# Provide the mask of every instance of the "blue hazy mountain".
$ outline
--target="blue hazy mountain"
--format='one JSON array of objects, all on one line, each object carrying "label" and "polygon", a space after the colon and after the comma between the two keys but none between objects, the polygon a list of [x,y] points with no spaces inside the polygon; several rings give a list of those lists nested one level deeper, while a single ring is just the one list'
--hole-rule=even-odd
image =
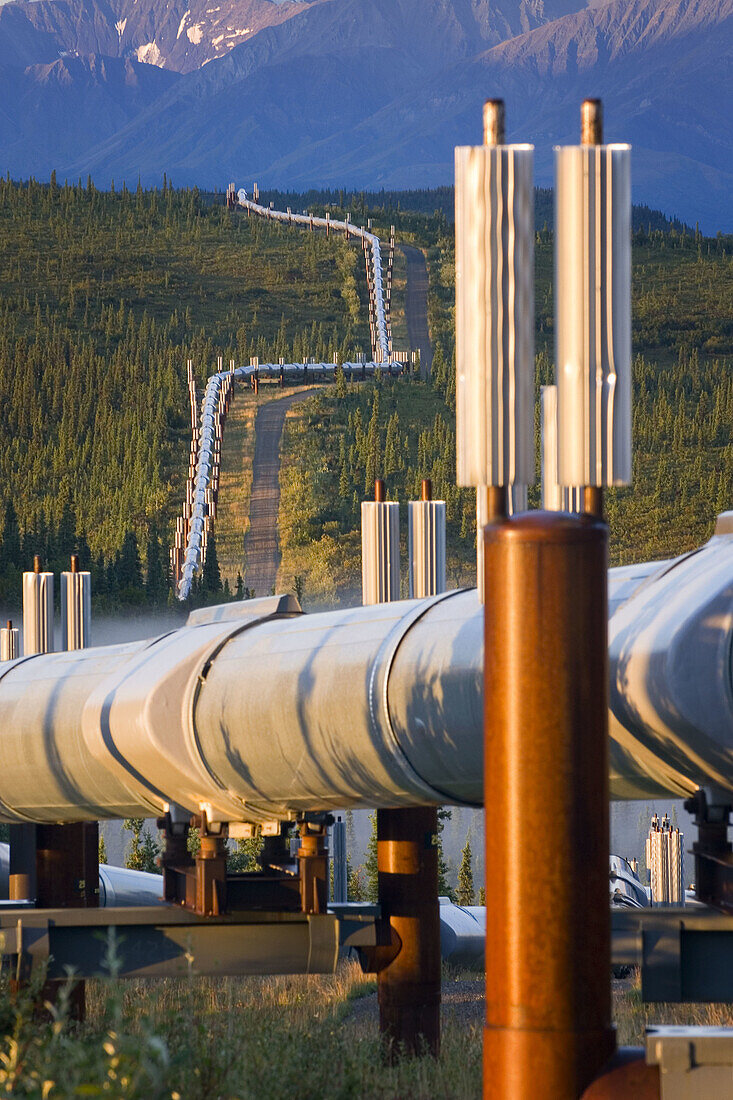
[{"label": "blue hazy mountain", "polygon": [[165,171],[175,183],[222,188],[229,179],[300,188],[316,185],[415,187],[451,182],[454,144],[480,141],[481,102],[489,95],[506,98],[510,139],[536,143],[538,183],[551,182],[553,144],[577,141],[579,101],[586,95],[602,95],[606,105],[606,138],[634,144],[634,197],[709,230],[733,230],[730,196],[733,183],[733,0],[616,0],[579,7],[577,0],[322,0],[313,3],[236,0],[197,4],[192,0],[21,0],[0,7],[0,171],[45,177],[55,168],[60,177],[91,173],[100,187],[113,179],[158,183]]}]

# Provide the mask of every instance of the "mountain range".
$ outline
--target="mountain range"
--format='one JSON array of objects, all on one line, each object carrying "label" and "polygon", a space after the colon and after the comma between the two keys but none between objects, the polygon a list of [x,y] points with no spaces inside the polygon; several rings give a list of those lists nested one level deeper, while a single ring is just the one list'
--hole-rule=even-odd
[{"label": "mountain range", "polygon": [[84,0],[13,0],[0,6],[0,170],[16,178],[91,175],[101,188],[114,181],[160,183],[165,171],[175,184],[223,189],[229,181],[299,189],[316,186],[412,188],[451,182],[454,145],[481,141],[481,104],[487,96],[501,96],[507,103],[508,140],[535,142],[537,184],[552,183],[552,145],[578,142],[579,103],[588,94],[604,98],[607,140],[633,144],[634,198],[709,231],[733,231],[733,0],[594,0],[580,8],[575,0]]}]

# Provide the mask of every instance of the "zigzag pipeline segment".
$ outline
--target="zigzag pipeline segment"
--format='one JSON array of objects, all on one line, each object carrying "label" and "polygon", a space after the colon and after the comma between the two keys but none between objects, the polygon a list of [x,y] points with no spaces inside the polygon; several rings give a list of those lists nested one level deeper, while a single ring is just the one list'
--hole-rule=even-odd
[{"label": "zigzag pipeline segment", "polygon": [[[207,498],[214,476],[218,479],[217,441],[221,435],[226,404],[234,379],[247,379],[254,375],[279,375],[281,371],[292,374],[311,372],[314,376],[333,374],[336,369],[335,363],[305,364],[269,364],[242,366],[233,370],[217,372],[208,378],[201,411],[198,453],[187,541],[177,588],[177,599],[184,602],[190,593],[194,577],[202,567],[205,559],[206,521],[210,506]],[[366,363],[344,363],[341,368],[353,377],[354,370],[370,376],[377,370],[385,366],[391,371],[401,371],[401,365],[391,360],[384,296],[380,240],[376,235],[351,223],[272,210],[247,200],[244,190],[240,190],[238,197],[239,205],[260,216],[294,225],[331,230],[362,238],[370,250],[374,293],[374,306],[377,342],[377,361]]]},{"label": "zigzag pipeline segment", "polygon": [[379,237],[367,230],[349,222],[317,217],[313,215],[278,211],[260,205],[247,199],[245,191],[241,188],[237,195],[240,207],[265,218],[311,229],[319,228],[328,231],[343,232],[348,239],[351,235],[361,238],[371,251],[372,267],[371,278],[374,291],[374,301],[377,343],[377,360],[386,364],[390,358],[390,347],[389,326],[386,319],[384,285],[382,270],[381,247]]}]

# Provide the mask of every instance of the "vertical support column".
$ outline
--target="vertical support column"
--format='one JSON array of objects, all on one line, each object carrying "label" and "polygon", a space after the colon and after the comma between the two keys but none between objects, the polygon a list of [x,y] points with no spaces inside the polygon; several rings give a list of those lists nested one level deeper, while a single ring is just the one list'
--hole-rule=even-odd
[{"label": "vertical support column", "polygon": [[[23,648],[26,656],[53,651],[53,574],[42,571],[40,555],[35,555],[33,572],[23,572]],[[9,899],[14,900],[35,899],[38,891],[36,849],[37,827],[34,823],[10,825],[9,888]]]},{"label": "vertical support column", "polygon": [[398,953],[391,963],[378,973],[378,997],[381,1034],[392,1054],[401,1049],[408,1055],[418,1055],[428,1051],[435,1056],[439,1054],[441,981],[440,930],[438,898],[437,808],[433,807],[403,809],[378,809],[377,816],[378,895],[383,919],[387,919],[400,945]]},{"label": "vertical support column", "polygon": [[301,907],[304,913],[321,914],[327,912],[328,896],[328,851],[326,841],[326,823],[305,821],[299,823],[300,841],[298,856],[301,896]]},{"label": "vertical support column", "polygon": [[333,901],[339,903],[346,903],[348,899],[346,831],[346,824],[339,816],[331,828],[332,842],[333,882]]},{"label": "vertical support column", "polygon": [[[401,1050],[410,1055],[420,1054],[427,1050],[437,1056],[440,1042],[440,991],[441,973],[438,896],[437,811],[435,807],[403,809],[380,808],[377,813],[378,896],[382,920],[389,925],[392,940],[398,947],[398,954],[377,974],[380,1029],[389,1057]],[[363,573],[363,604],[371,604],[399,598],[399,556],[398,504],[386,504],[384,481],[375,481],[375,503],[362,503]]]},{"label": "vertical support column", "polygon": [[222,833],[213,833],[209,831],[206,818],[202,816],[200,828],[200,847],[195,860],[195,872],[196,912],[204,916],[218,916],[226,909],[226,876],[227,852],[225,839]]},{"label": "vertical support column", "polygon": [[[491,1100],[576,1100],[613,1053],[615,1041],[611,1022],[608,887],[609,818],[608,811],[607,527],[594,517],[537,512],[491,524],[485,530],[485,785],[487,925],[486,934],[486,1020],[484,1042],[484,1098]],[[581,878],[567,874],[570,865],[581,869]]]},{"label": "vertical support column", "polygon": [[[10,827],[10,872],[9,891],[11,899],[34,898],[38,908],[96,907],[99,903],[98,847],[98,826],[96,822],[76,822],[68,824],[32,824]],[[42,573],[40,558],[35,556],[33,573],[25,573],[23,579],[23,600],[24,646],[26,655],[53,651],[53,573]],[[73,555],[71,574],[62,575],[62,596],[71,598],[75,608],[83,614],[89,594],[88,585],[81,583],[70,593],[63,577],[81,578],[90,575],[78,573],[78,558]],[[88,641],[89,625],[87,616],[86,625],[67,622],[63,642],[65,648],[80,648]],[[74,988],[71,999],[70,1010],[73,1018],[81,1020],[85,1014],[85,982],[78,982]],[[41,1003],[56,998],[61,982],[49,981],[41,993]],[[66,639],[73,634],[73,647]],[[80,597],[76,606],[73,595]]]},{"label": "vertical support column", "polygon": [[23,647],[25,656],[53,652],[54,648],[54,573],[42,571],[40,555],[35,555],[33,572],[23,572]]}]

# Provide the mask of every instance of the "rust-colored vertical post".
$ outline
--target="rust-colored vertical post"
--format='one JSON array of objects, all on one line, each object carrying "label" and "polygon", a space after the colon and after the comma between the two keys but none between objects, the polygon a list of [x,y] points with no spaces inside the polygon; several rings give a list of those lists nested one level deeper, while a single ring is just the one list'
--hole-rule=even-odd
[{"label": "rust-colored vertical post", "polygon": [[384,919],[389,921],[393,936],[399,943],[399,950],[393,961],[378,973],[378,997],[381,1035],[390,1045],[390,1053],[422,1054],[427,1050],[437,1057],[440,1044],[440,999],[441,977],[440,934],[438,898],[438,855],[435,840],[437,829],[437,809],[433,807],[402,809],[380,809],[377,813],[378,895]]},{"label": "rust-colored vertical post", "polygon": [[601,99],[587,98],[581,105],[581,145],[599,145],[603,143],[603,118],[602,103]]},{"label": "rust-colored vertical post", "polygon": [[485,638],[485,796],[487,928],[486,933],[486,1018],[484,1042],[484,1100],[576,1100],[613,1053],[615,1041],[611,1024],[608,883],[609,822],[608,817],[607,527],[596,517],[533,512],[487,525],[484,532]]},{"label": "rust-colored vertical post", "polygon": [[328,900],[328,853],[325,826],[306,822],[302,822],[299,827],[300,841],[298,853],[301,899],[302,912],[317,914],[326,912]]},{"label": "rust-colored vertical post", "polygon": [[[382,919],[389,923],[393,943],[398,947],[398,954],[378,975],[378,993],[380,1032],[387,1045],[390,1057],[402,1052],[417,1056],[427,1050],[437,1057],[440,1044],[440,1001],[441,979],[440,930],[438,899],[437,807],[377,810],[378,895]],[[375,501],[382,502],[387,498],[383,479],[375,479]],[[432,485],[429,478],[422,481],[422,500],[432,500]]]},{"label": "rust-colored vertical post", "polygon": [[[599,145],[603,144],[603,121],[602,100],[590,98],[583,101],[581,105],[581,144],[589,146]],[[604,506],[604,499],[603,486],[584,486],[583,493],[583,511],[599,518],[603,518]]]}]

